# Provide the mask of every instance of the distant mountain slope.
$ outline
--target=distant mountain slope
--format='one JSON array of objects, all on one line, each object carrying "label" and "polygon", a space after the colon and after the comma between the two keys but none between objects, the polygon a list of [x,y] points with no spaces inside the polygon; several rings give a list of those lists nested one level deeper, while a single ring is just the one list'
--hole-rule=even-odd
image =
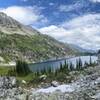
[{"label": "distant mountain slope", "polygon": [[0,13],[0,56],[6,61],[15,61],[17,59],[22,58],[27,60],[28,61],[39,61],[54,58],[59,57],[63,57],[68,55],[72,55],[75,54],[74,50],[72,50],[69,46],[65,45],[50,37],[51,36],[44,35],[40,33],[36,30],[28,26],[23,25],[10,17],[9,17],[5,14],[4,13]]},{"label": "distant mountain slope", "polygon": [[82,53],[96,53],[96,51],[87,49],[83,49],[83,48],[77,45],[71,44],[69,44],[70,48],[71,48],[75,51],[76,50],[79,54],[79,52]]}]

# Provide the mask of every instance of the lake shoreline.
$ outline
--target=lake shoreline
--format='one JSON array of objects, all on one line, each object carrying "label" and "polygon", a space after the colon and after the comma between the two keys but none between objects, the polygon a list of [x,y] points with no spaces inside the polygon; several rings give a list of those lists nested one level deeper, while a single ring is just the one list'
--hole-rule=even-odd
[{"label": "lake shoreline", "polygon": [[70,63],[72,62],[74,65],[75,66],[76,65],[76,61],[80,59],[81,59],[84,65],[85,62],[89,63],[90,62],[90,57],[91,57],[91,58],[93,61],[94,63],[94,61],[97,62],[98,57],[97,56],[75,56],[75,57],[66,58],[55,60],[42,62],[36,63],[30,63],[29,66],[30,70],[34,72],[37,72],[39,70],[40,71],[46,69],[46,70],[51,69],[55,71],[57,69],[59,69],[61,64],[63,65],[65,62],[65,60],[67,64],[67,62]]}]

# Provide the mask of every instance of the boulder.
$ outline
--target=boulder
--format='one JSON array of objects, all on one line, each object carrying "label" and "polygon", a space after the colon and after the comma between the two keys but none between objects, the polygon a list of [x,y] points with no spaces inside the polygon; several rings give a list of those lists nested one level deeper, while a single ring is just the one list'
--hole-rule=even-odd
[{"label": "boulder", "polygon": [[26,84],[26,81],[24,80],[22,80],[22,84]]},{"label": "boulder", "polygon": [[59,86],[59,83],[56,81],[52,81],[51,84],[51,86],[55,87]]},{"label": "boulder", "polygon": [[11,86],[16,86],[16,78],[12,78],[11,84],[13,85]]},{"label": "boulder", "polygon": [[95,94],[97,95],[92,96],[92,99],[99,100],[100,100],[100,93]]},{"label": "boulder", "polygon": [[47,77],[47,75],[41,75],[39,78],[43,80],[45,80]]}]

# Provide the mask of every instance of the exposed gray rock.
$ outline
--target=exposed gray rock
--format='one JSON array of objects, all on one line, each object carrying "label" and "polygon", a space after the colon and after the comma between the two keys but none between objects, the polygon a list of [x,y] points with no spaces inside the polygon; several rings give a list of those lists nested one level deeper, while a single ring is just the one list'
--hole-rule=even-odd
[{"label": "exposed gray rock", "polygon": [[[54,91],[49,93],[42,92],[38,92],[37,93],[38,89],[33,89],[27,90],[20,87],[13,87],[13,80],[14,82],[15,84],[16,82],[14,80],[16,78],[12,77],[0,77],[0,100],[100,100],[100,68],[99,66],[95,66],[97,67],[87,69],[88,73],[90,71],[92,71],[92,74],[86,75],[79,75],[78,79],[72,83],[68,84],[71,85],[74,89],[75,90],[68,92],[62,92],[59,90]],[[56,83],[56,81],[52,81],[55,83]],[[55,86],[54,88],[56,88]]]},{"label": "exposed gray rock", "polygon": [[[99,66],[95,66],[97,67],[87,69],[87,72],[90,72],[91,70],[92,73],[88,75],[82,75],[78,76],[78,80],[72,82],[74,83],[71,83],[71,86],[74,87],[75,90],[71,92],[66,92],[62,93],[62,92],[57,90],[54,92],[50,93],[46,93],[33,91],[31,95],[29,96],[29,100],[100,100],[100,68]],[[55,81],[54,83],[56,83]]]},{"label": "exposed gray rock", "polygon": [[52,81],[51,84],[52,86],[56,87],[60,84],[56,81]]},{"label": "exposed gray rock", "polygon": [[14,33],[25,35],[31,35],[38,34],[38,32],[34,29],[29,26],[22,25],[22,24],[12,18],[8,16],[4,13],[0,12],[0,31],[8,34],[16,34]]},{"label": "exposed gray rock", "polygon": [[41,75],[40,78],[41,80],[45,80],[47,77],[47,75]]},{"label": "exposed gray rock", "polygon": [[22,80],[22,84],[26,84],[26,81],[24,80]]},{"label": "exposed gray rock", "polygon": [[0,77],[0,100],[25,100],[26,98],[26,94],[21,87],[17,87],[16,78],[14,77],[3,76],[5,77]]}]

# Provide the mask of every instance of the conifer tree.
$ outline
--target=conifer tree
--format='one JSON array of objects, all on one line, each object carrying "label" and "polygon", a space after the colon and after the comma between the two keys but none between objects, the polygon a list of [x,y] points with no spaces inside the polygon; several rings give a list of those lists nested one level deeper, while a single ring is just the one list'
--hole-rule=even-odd
[{"label": "conifer tree", "polygon": [[92,65],[92,59],[90,55],[90,63],[88,64]]},{"label": "conifer tree", "polygon": [[83,65],[82,62],[81,58],[79,58],[79,70],[81,70]]},{"label": "conifer tree", "polygon": [[76,58],[76,70],[79,70],[79,62]]},{"label": "conifer tree", "polygon": [[65,67],[61,64],[63,63],[60,63],[60,67],[59,71],[62,72],[63,71],[63,67]]},{"label": "conifer tree", "polygon": [[29,68],[27,63],[25,61],[19,60],[16,62],[16,73],[19,75],[26,75],[30,73],[31,72]]},{"label": "conifer tree", "polygon": [[72,62],[70,62],[70,71],[73,71],[74,70],[74,66]]}]

